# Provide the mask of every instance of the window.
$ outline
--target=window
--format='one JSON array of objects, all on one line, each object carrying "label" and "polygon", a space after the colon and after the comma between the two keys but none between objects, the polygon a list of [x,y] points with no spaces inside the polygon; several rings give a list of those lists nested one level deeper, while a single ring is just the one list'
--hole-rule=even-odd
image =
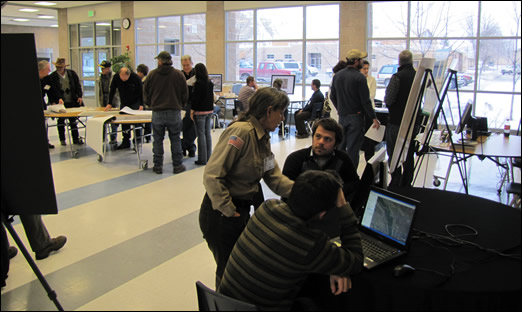
[{"label": "window", "polygon": [[206,43],[205,14],[192,14],[194,15],[176,16],[169,16],[153,18],[136,19],[136,64],[144,64],[151,68],[155,68],[157,64],[154,58],[160,51],[166,51],[171,54],[173,63],[176,68],[181,68],[181,56],[186,55],[190,55],[194,64],[200,63],[206,63]]},{"label": "window", "polygon": [[444,107],[446,113],[451,112],[448,122],[454,124],[459,121],[457,99],[455,89],[458,84],[461,110],[469,100],[473,105],[473,115],[488,117],[489,128],[501,128],[506,119],[520,120],[520,69],[520,59],[521,39],[520,35],[521,7],[519,1],[465,1],[405,1],[401,2],[371,2],[368,6],[368,52],[371,57],[370,73],[376,78],[378,86],[376,98],[383,100],[387,78],[397,67],[397,57],[400,51],[408,48],[414,55],[414,59],[429,57],[437,59],[434,72],[439,87],[450,67],[457,71],[457,82],[450,83],[448,97]]},{"label": "window", "polygon": [[115,55],[121,55],[121,29],[119,20],[108,21],[88,22],[69,25],[70,53],[70,58],[65,61],[72,66],[68,67],[73,69],[79,76],[83,89],[83,99],[86,106],[97,106],[96,86],[95,82],[98,78],[101,70],[98,64],[105,60],[109,60]]},{"label": "window", "polygon": [[312,92],[309,86],[312,79],[320,79],[322,84],[326,86],[331,82],[330,72],[332,67],[336,65],[339,59],[339,4],[329,4],[327,5],[312,5],[225,12],[226,28],[226,67],[225,82],[239,83],[244,81],[248,75],[253,75],[260,84],[269,85],[272,74],[294,74],[296,78],[296,86],[294,95],[289,96],[293,100],[300,100],[310,97]]}]

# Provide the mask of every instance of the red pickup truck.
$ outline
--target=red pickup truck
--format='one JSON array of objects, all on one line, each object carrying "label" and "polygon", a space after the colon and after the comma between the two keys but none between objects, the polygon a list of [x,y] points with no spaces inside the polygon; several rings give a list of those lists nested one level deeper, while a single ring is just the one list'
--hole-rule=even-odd
[{"label": "red pickup truck", "polygon": [[[299,82],[302,78],[302,73],[297,69],[285,69],[284,62],[277,62],[266,61],[258,63],[257,76],[257,81],[264,81],[271,82],[271,75],[296,75],[296,82]],[[253,76],[253,68],[240,68],[239,71],[240,79],[244,81],[249,76]]]}]

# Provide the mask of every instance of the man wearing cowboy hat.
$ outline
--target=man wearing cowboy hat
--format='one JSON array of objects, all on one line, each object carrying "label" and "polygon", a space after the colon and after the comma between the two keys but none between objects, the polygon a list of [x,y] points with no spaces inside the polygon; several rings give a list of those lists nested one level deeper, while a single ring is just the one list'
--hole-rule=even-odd
[{"label": "man wearing cowboy hat", "polygon": [[362,145],[364,138],[364,113],[373,121],[373,127],[378,129],[380,125],[372,106],[366,79],[366,77],[358,71],[362,66],[363,58],[367,58],[367,53],[356,49],[352,49],[347,54],[347,67],[339,72],[333,77],[330,97],[339,114],[339,122],[343,128],[345,136],[343,141],[339,147],[342,150],[346,150],[356,169],[359,163],[359,151]]},{"label": "man wearing cowboy hat", "polygon": [[[56,66],[56,70],[50,76],[53,82],[56,86],[60,86],[60,97],[63,101],[66,108],[78,107],[83,106],[82,94],[82,88],[78,76],[74,70],[65,68],[70,65],[65,63],[65,58],[57,58],[56,62],[52,62]],[[79,137],[77,125],[77,118],[69,118],[69,122],[73,141],[74,144],[83,144],[83,141]],[[65,133],[65,118],[58,118],[58,132],[60,141],[62,146],[66,146]]]}]

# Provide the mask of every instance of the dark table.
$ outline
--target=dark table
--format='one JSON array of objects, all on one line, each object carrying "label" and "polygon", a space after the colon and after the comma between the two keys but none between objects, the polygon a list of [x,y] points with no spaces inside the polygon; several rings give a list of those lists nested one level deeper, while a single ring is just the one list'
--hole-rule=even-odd
[{"label": "dark table", "polygon": [[[478,231],[478,236],[464,236],[460,238],[475,243],[483,247],[511,254],[518,254],[518,260],[497,255],[470,245],[450,247],[428,238],[414,238],[408,254],[373,270],[365,270],[352,277],[353,288],[345,295],[334,300],[344,309],[355,310],[520,310],[521,284],[520,242],[521,238],[521,210],[495,202],[469,195],[433,189],[408,188],[390,190],[421,201],[421,206],[414,226],[416,230],[442,235],[448,235],[445,230],[446,224],[464,224],[472,227]],[[398,278],[393,276],[392,270],[397,264],[408,264],[418,269],[412,274]],[[450,279],[433,273],[419,270],[426,269],[446,274],[451,273],[451,262],[454,262],[454,273]],[[452,227],[451,231],[455,234],[469,233],[472,231],[459,227]]]}]

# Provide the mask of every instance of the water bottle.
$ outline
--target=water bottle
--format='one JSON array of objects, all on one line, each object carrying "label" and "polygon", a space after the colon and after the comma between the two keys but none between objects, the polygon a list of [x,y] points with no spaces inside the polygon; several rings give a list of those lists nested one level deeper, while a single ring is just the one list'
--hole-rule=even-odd
[{"label": "water bottle", "polygon": [[506,121],[504,125],[504,135],[505,137],[509,137],[510,133],[510,120],[508,119],[506,119]]}]

